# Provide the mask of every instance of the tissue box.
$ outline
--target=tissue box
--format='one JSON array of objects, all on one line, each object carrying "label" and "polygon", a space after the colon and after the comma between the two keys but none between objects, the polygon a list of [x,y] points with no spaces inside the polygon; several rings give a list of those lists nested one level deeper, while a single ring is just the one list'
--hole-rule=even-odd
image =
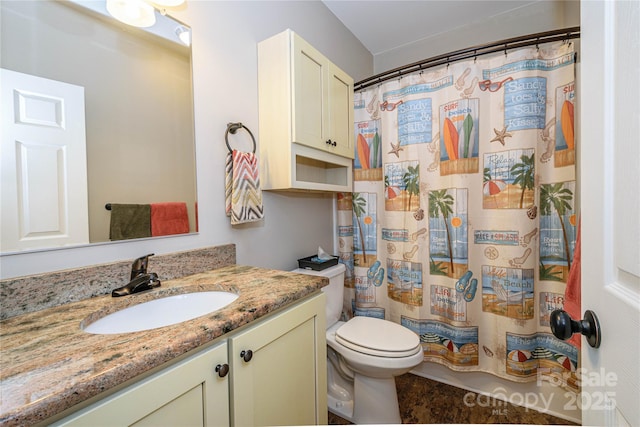
[{"label": "tissue box", "polygon": [[325,269],[338,264],[338,260],[339,258],[335,256],[331,259],[327,260],[319,260],[316,255],[312,255],[298,260],[299,268],[315,270],[316,271],[324,270]]}]

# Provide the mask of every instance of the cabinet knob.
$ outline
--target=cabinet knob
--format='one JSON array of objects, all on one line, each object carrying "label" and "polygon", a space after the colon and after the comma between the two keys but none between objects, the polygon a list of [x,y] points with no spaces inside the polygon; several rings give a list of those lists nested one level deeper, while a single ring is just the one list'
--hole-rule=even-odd
[{"label": "cabinet knob", "polygon": [[227,364],[218,364],[215,368],[215,372],[217,372],[219,377],[225,377],[229,372],[229,365]]},{"label": "cabinet knob", "polygon": [[240,354],[240,356],[245,362],[249,362],[252,358],[253,354],[252,350],[242,350]]}]

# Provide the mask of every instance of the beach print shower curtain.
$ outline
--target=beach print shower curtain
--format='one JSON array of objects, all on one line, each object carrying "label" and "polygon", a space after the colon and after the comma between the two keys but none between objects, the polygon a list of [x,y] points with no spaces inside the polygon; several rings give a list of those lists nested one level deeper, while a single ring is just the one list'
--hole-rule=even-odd
[{"label": "beach print shower curtain", "polygon": [[569,388],[576,388],[577,348],[552,336],[548,317],[554,309],[561,308],[575,244],[577,228],[574,117],[574,53],[572,43],[556,43],[494,54],[406,75],[355,94],[355,192],[338,194],[338,226],[340,258],[347,268],[344,316],[376,316],[400,323],[420,335],[425,361],[443,364],[456,371],[485,371],[516,382],[544,378]]}]

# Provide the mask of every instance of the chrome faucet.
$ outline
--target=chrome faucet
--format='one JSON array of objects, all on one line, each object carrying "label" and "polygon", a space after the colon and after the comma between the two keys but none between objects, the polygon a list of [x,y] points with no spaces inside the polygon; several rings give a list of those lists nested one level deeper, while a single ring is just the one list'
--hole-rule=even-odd
[{"label": "chrome faucet", "polygon": [[161,286],[161,283],[156,273],[147,273],[148,258],[155,254],[148,254],[148,255],[138,258],[133,262],[131,271],[130,282],[126,285],[112,291],[112,297],[117,297],[124,296],[152,289],[153,288]]}]

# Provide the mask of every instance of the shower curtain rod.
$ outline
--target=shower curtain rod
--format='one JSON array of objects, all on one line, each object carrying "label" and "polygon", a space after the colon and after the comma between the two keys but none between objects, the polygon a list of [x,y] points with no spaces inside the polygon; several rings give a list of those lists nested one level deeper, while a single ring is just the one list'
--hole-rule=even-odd
[{"label": "shower curtain rod", "polygon": [[359,81],[354,84],[354,92],[373,85],[417,71],[424,70],[432,67],[496,52],[511,49],[540,44],[549,42],[573,39],[580,37],[580,26],[566,28],[533,34],[512,38],[459,50],[420,61],[390,70]]}]

